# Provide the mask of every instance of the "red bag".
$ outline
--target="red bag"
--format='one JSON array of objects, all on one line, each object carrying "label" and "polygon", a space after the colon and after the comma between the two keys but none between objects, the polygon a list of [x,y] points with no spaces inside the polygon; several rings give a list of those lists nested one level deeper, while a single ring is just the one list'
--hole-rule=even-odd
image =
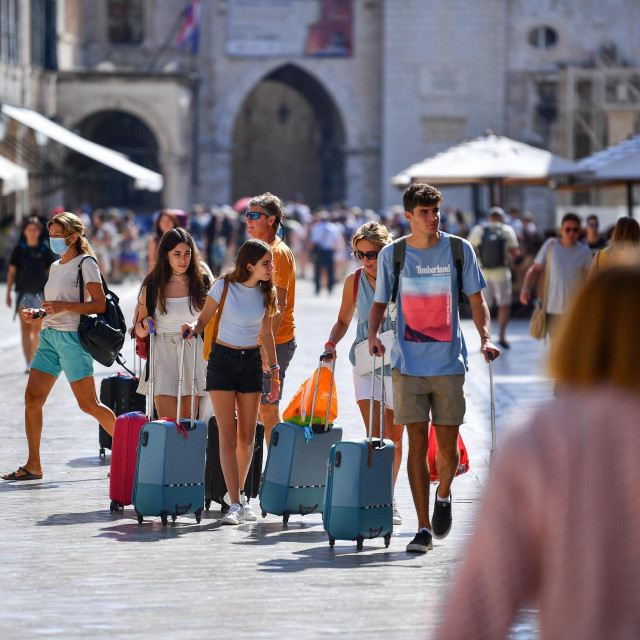
[{"label": "red bag", "polygon": [[142,359],[148,359],[149,349],[149,337],[148,335],[142,338],[138,336],[135,330],[136,325],[139,321],[137,314],[134,323],[133,333],[136,342],[135,351],[136,355]]},{"label": "red bag", "polygon": [[[429,433],[429,442],[427,458],[430,472],[430,482],[439,482],[439,477],[436,465],[436,460],[437,444],[433,424],[430,424]],[[460,459],[458,467],[456,471],[455,476],[465,473],[469,470],[469,459],[467,450],[460,434],[458,434],[458,446],[460,454]]]}]

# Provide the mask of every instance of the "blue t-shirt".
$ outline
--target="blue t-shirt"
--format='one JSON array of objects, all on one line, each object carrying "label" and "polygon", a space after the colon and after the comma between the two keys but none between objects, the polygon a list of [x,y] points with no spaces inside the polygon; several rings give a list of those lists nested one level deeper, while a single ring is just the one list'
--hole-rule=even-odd
[{"label": "blue t-shirt", "polygon": [[[449,233],[441,232],[437,246],[422,250],[407,245],[404,266],[400,274],[396,331],[396,337],[391,354],[391,365],[405,374],[415,376],[429,376],[463,374],[467,371],[467,353],[459,322],[457,274],[452,255]],[[387,245],[379,254],[375,298],[375,302],[386,303],[390,300],[394,283],[393,263],[393,245]],[[463,275],[463,292],[469,296],[482,290],[486,285],[471,244],[463,239],[464,260]]]}]

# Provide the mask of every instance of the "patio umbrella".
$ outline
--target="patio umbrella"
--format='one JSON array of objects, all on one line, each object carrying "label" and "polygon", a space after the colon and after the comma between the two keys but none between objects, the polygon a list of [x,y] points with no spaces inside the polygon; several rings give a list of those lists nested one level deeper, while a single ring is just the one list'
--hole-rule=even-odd
[{"label": "patio umbrella", "polygon": [[391,183],[398,188],[405,188],[411,183],[424,181],[434,184],[462,185],[469,184],[486,184],[490,185],[492,200],[494,195],[494,185],[546,185],[550,179],[572,176],[581,170],[578,164],[547,151],[488,131],[485,135],[463,142],[409,167],[392,178]]},{"label": "patio umbrella", "polygon": [[633,216],[633,185],[640,182],[640,134],[582,159],[578,163],[582,170],[589,173],[578,179],[577,184],[572,188],[577,189],[584,187],[608,187],[626,185],[627,191],[628,216]]}]

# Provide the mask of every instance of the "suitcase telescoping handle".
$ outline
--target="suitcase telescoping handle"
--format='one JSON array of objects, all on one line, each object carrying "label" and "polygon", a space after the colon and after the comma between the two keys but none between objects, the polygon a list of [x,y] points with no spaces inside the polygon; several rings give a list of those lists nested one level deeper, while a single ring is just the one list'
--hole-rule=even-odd
[{"label": "suitcase telescoping handle", "polygon": [[152,320],[148,321],[149,337],[149,378],[147,402],[147,414],[150,420],[154,420],[154,394],[155,372],[154,341],[155,343],[155,324]]},{"label": "suitcase telescoping handle", "polygon": [[489,361],[490,395],[491,411],[490,413],[491,417],[491,439],[492,441],[490,455],[490,463],[494,454],[497,450],[496,436],[495,419],[494,387],[493,374],[492,368],[493,354],[488,353]]},{"label": "suitcase telescoping handle", "polygon": [[335,361],[330,354],[325,352],[320,357],[317,371],[311,408],[309,427],[312,429],[313,425],[313,419],[319,385],[320,372],[323,365],[328,362],[331,364],[325,365],[330,367],[331,371],[331,376],[330,389],[325,420],[325,432],[329,430],[329,421],[335,374]]},{"label": "suitcase telescoping handle", "polygon": [[[373,437],[373,427],[374,405],[376,369],[376,358],[378,355],[378,351],[377,347],[374,347],[370,402],[369,413],[369,420],[368,439],[370,444],[372,445]],[[384,380],[384,367],[385,365],[384,352],[381,356],[381,365],[380,374],[381,390],[380,413],[379,436],[380,434],[380,447],[384,446],[383,428],[384,422],[385,389]]]},{"label": "suitcase telescoping handle", "polygon": [[[179,371],[176,424],[180,425],[181,405],[182,401],[183,389],[184,361],[185,357],[185,348],[189,332],[185,331],[182,337],[180,355]],[[198,336],[194,334],[193,355],[193,366],[192,389],[190,415],[190,429],[194,429],[195,415],[196,375],[197,353],[197,344]]]}]

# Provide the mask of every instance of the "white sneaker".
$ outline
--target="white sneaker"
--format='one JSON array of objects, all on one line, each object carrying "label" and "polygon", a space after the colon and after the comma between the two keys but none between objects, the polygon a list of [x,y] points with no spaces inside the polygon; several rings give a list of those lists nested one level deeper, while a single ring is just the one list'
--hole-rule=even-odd
[{"label": "white sneaker", "polygon": [[233,503],[228,511],[221,520],[221,525],[238,525],[244,523],[244,511],[242,505],[237,503]]},{"label": "white sneaker", "polygon": [[243,493],[241,497],[244,516],[245,521],[257,521],[257,517],[252,509],[251,505],[247,500],[246,495]]},{"label": "white sneaker", "polygon": [[401,516],[398,510],[395,498],[393,500],[393,524],[396,525],[402,525],[403,521]]}]

